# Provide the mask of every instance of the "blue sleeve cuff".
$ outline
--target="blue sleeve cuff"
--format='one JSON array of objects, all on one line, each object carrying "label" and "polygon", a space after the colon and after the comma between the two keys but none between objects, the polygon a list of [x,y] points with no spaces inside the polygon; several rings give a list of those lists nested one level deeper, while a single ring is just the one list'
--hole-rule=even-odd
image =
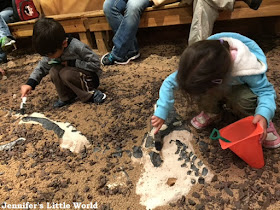
[{"label": "blue sleeve cuff", "polygon": [[272,112],[273,111],[265,107],[259,107],[261,108],[257,108],[255,112],[255,115],[260,115],[264,117],[265,118],[266,118],[268,125],[269,123],[272,119],[274,115],[274,113]]},{"label": "blue sleeve cuff", "polygon": [[164,120],[166,120],[168,116],[169,110],[161,106],[157,106],[156,110],[154,114],[156,116]]}]

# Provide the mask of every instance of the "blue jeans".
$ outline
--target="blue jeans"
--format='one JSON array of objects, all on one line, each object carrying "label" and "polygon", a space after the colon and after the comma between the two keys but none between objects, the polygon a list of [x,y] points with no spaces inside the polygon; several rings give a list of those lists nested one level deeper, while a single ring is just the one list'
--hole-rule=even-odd
[{"label": "blue jeans", "polygon": [[111,52],[112,56],[116,59],[120,61],[126,60],[133,55],[137,54],[139,50],[136,35],[141,16],[143,12],[149,4],[149,0],[105,0],[103,7],[104,12],[108,22],[112,29],[114,33],[113,42],[114,46]]},{"label": "blue jeans", "polygon": [[[7,23],[13,22],[14,20],[13,13],[13,9],[11,7],[7,7],[9,8],[6,8],[0,12],[0,38],[4,37],[5,36],[11,36],[10,30],[9,29]],[[4,53],[0,47],[0,63],[5,61],[7,60],[7,56],[5,52]]]}]

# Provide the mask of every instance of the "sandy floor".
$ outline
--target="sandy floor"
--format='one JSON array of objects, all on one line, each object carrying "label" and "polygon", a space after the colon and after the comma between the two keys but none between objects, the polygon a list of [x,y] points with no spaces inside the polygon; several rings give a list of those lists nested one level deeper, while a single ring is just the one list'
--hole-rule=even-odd
[{"label": "sandy floor", "polygon": [[[140,203],[140,196],[135,193],[136,184],[143,170],[141,165],[132,161],[130,156],[133,146],[141,146],[145,133],[150,131],[149,119],[153,112],[153,104],[157,101],[158,91],[163,80],[177,68],[179,57],[187,43],[183,39],[176,42],[159,43],[142,46],[141,51],[142,55],[139,60],[128,65],[109,66],[104,68],[100,89],[107,94],[107,99],[103,105],[85,104],[78,102],[60,109],[52,109],[52,105],[57,99],[56,91],[48,76],[44,78],[40,84],[27,100],[27,114],[38,112],[55,121],[68,122],[89,139],[93,146],[79,154],[74,154],[67,150],[60,150],[59,145],[60,140],[53,131],[44,129],[41,125],[23,124],[18,124],[19,120],[12,115],[18,110],[21,101],[19,91],[20,87],[27,79],[40,57],[27,50],[19,50],[8,57],[10,61],[2,66],[6,71],[7,80],[0,80],[1,101],[0,114],[0,145],[21,137],[27,139],[10,151],[2,151],[0,157],[0,201],[9,204],[17,204],[26,202],[42,204],[45,208],[48,202],[71,204],[76,201],[85,204],[97,202],[99,209],[146,209]],[[176,110],[182,118],[183,123],[193,134],[194,142],[193,146],[200,159],[207,164],[214,175],[213,182],[197,185],[187,194],[169,204],[157,209],[176,209],[180,208],[191,209],[278,209],[280,205],[280,165],[279,161],[280,149],[270,150],[264,149],[266,167],[256,170],[251,168],[230,151],[221,149],[218,143],[209,139],[211,129],[206,130],[199,133],[189,126],[189,120],[196,112],[178,95]],[[259,37],[257,41],[266,53],[269,65],[268,78],[274,84],[279,98],[279,73],[280,37]],[[225,116],[222,124],[214,125],[218,128],[225,126],[232,118],[230,114]],[[280,124],[279,113],[277,110],[274,122],[279,132]],[[108,188],[114,183],[119,183],[118,187]],[[277,98],[278,107],[280,102]]]}]

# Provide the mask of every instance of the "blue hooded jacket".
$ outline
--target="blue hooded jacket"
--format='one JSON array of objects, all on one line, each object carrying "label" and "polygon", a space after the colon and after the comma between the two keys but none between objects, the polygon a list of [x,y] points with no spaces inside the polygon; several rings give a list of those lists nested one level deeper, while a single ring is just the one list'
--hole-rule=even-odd
[{"label": "blue hooded jacket", "polygon": [[[249,48],[250,52],[254,54],[258,60],[262,62],[265,66],[264,72],[260,74],[234,77],[235,80],[240,84],[247,84],[254,94],[258,96],[257,102],[257,106],[255,111],[255,115],[260,115],[266,118],[268,123],[273,118],[276,108],[275,100],[276,96],[275,91],[272,85],[268,80],[265,73],[267,69],[267,65],[266,58],[263,52],[256,42],[242,35],[235,33],[223,32],[225,33],[220,33],[210,36],[207,40],[216,40],[225,37],[227,37],[239,40],[243,43]],[[177,75],[177,71],[167,77],[164,81],[160,89],[159,94],[159,98],[157,102],[157,108],[154,115],[166,121],[169,111],[173,108],[174,102],[174,90],[179,88],[176,79]]]}]

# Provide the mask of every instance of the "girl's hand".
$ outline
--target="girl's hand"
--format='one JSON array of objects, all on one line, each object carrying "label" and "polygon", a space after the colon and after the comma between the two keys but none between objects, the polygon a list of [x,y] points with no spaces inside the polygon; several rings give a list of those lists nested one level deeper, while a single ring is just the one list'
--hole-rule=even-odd
[{"label": "girl's hand", "polygon": [[259,123],[260,125],[263,129],[263,133],[260,138],[260,143],[261,143],[266,139],[267,135],[267,121],[263,116],[259,115],[255,115],[255,116],[252,122],[253,122],[253,124]]},{"label": "girl's hand", "polygon": [[26,96],[31,92],[32,88],[30,85],[22,85],[21,88],[21,97],[25,97]]},{"label": "girl's hand", "polygon": [[154,134],[157,134],[160,129],[164,123],[166,121],[156,116],[152,116],[151,120],[152,126],[156,128],[154,132]]}]

